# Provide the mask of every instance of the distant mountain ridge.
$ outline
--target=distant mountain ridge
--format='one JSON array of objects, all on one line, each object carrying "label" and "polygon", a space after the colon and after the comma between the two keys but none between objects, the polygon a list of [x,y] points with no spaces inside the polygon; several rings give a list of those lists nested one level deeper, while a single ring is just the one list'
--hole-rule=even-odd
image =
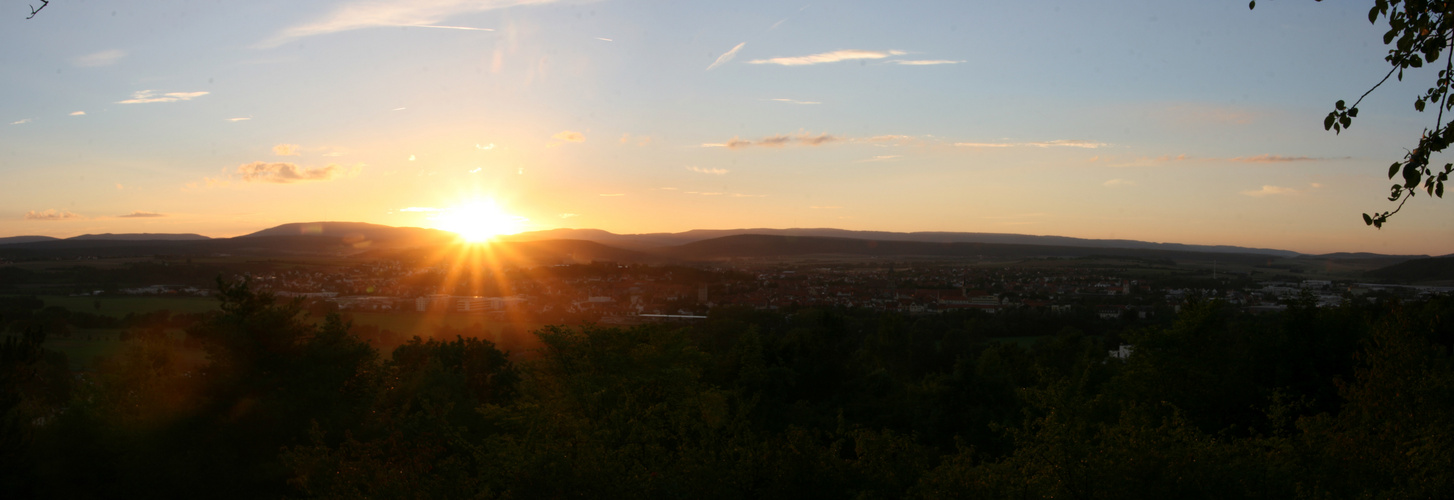
[{"label": "distant mountain ridge", "polygon": [[1208,253],[1235,253],[1260,254],[1281,257],[1295,257],[1302,254],[1287,250],[1241,247],[1226,245],[1194,245],[1175,243],[1162,243],[1115,239],[1090,239],[1056,236],[1042,236],[1001,233],[944,232],[907,232],[861,231],[824,228],[794,228],[784,229],[754,228],[752,229],[696,230],[677,233],[618,234],[596,229],[559,229],[524,233],[503,237],[510,241],[527,241],[553,239],[577,239],[641,250],[659,247],[676,246],[715,238],[748,234],[779,236],[826,237],[864,240],[939,243],[981,243],[1073,247],[1142,249]]},{"label": "distant mountain ridge", "polygon": [[45,236],[39,236],[27,235],[25,236],[0,237],[0,245],[27,243],[50,241],[57,241],[61,239]]},{"label": "distant mountain ridge", "polygon": [[442,230],[414,227],[399,227],[368,223],[354,222],[320,221],[322,222],[288,223],[238,237],[245,238],[272,236],[317,236],[347,238],[362,238],[370,240],[400,240],[421,238],[428,239],[458,239],[457,234]]},{"label": "distant mountain ridge", "polygon": [[[494,255],[521,263],[548,264],[607,260],[638,263],[704,261],[741,258],[831,255],[1016,258],[1115,256],[1158,259],[1240,262],[1262,266],[1281,258],[1322,260],[1345,267],[1390,266],[1426,256],[1394,256],[1366,253],[1306,255],[1284,250],[1251,248],[1222,245],[1197,245],[992,233],[854,231],[828,228],[753,229],[697,230],[675,233],[618,234],[596,229],[555,229],[500,237]],[[61,239],[39,236],[0,237],[0,256],[15,259],[165,255],[241,255],[264,256],[307,255],[354,256],[363,258],[439,254],[440,249],[462,241],[456,233],[434,229],[353,222],[324,221],[284,224],[234,238],[212,238],[191,234],[103,234]]]},{"label": "distant mountain ridge", "polygon": [[104,233],[100,234],[86,234],[65,239],[67,240],[110,240],[133,241],[143,241],[166,240],[174,241],[179,240],[210,240],[210,237],[192,233]]}]

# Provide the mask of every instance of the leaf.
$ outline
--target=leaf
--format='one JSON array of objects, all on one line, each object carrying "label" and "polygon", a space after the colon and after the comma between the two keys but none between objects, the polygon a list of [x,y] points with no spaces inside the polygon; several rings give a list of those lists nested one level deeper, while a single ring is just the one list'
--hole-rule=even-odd
[{"label": "leaf", "polygon": [[1325,130],[1331,129],[1335,123],[1336,119],[1336,113],[1329,113],[1327,117],[1325,118],[1324,123]]},{"label": "leaf", "polygon": [[[1369,12],[1368,17],[1370,23],[1375,23],[1379,13],[1379,6],[1375,5]],[[1365,220],[1367,217],[1365,214]]]},{"label": "leaf", "polygon": [[1348,113],[1349,116],[1356,117],[1358,113],[1358,108],[1354,107],[1349,110]]},{"label": "leaf", "polygon": [[1405,181],[1405,186],[1412,187],[1416,187],[1422,179],[1422,173],[1419,168],[1411,164],[1405,166],[1402,173]]},{"label": "leaf", "polygon": [[1389,169],[1388,176],[1391,180],[1398,172],[1400,168],[1401,164],[1396,162],[1391,165]]},{"label": "leaf", "polygon": [[1370,225],[1374,224],[1372,219],[1367,213],[1363,214],[1363,221],[1364,219],[1366,225]]},{"label": "leaf", "polygon": [[1442,198],[1444,190],[1444,184],[1441,182],[1435,184],[1435,196]]},{"label": "leaf", "polygon": [[1345,101],[1343,100],[1338,100],[1335,104],[1335,108],[1338,110],[1344,110],[1345,108]]},{"label": "leaf", "polygon": [[1249,2],[1249,10],[1255,9],[1255,4],[1256,4],[1255,0],[1253,0]]},{"label": "leaf", "polygon": [[1340,117],[1340,123],[1343,128],[1348,128],[1351,124],[1351,118],[1345,114],[1344,116]]}]

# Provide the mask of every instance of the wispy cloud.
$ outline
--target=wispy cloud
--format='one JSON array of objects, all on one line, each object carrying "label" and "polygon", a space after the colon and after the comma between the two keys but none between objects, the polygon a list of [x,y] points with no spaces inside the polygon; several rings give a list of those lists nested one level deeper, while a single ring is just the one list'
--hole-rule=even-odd
[{"label": "wispy cloud", "polygon": [[271,149],[275,154],[281,156],[296,156],[300,155],[300,146],[295,144],[277,144]]},{"label": "wispy cloud", "polygon": [[162,103],[169,102],[187,101],[210,94],[206,91],[192,92],[183,92],[159,93],[154,90],[144,90],[133,93],[130,99],[119,101],[116,103],[125,104]]},{"label": "wispy cloud", "polygon": [[290,163],[277,163],[255,162],[237,167],[235,174],[244,182],[260,182],[284,184],[298,182],[331,180],[349,174],[349,169],[333,164],[322,167],[311,168],[303,167]]},{"label": "wispy cloud", "polygon": [[585,138],[583,134],[579,132],[567,130],[565,130],[552,135],[552,138],[563,141],[577,143],[584,142]]},{"label": "wispy cloud", "polygon": [[25,124],[31,122],[31,118],[24,118],[26,119],[21,119],[10,123],[10,125],[16,125]]},{"label": "wispy cloud", "polygon": [[572,213],[562,213],[557,216],[562,219],[567,219],[580,216],[580,214]]},{"label": "wispy cloud", "polygon": [[900,155],[878,155],[873,157],[865,159],[859,160],[856,163],[874,162],[887,161],[895,159],[900,158]]},{"label": "wispy cloud", "polygon": [[251,119],[251,117],[237,117],[233,118],[229,118],[225,121],[234,122],[247,121]]},{"label": "wispy cloud", "polygon": [[1243,191],[1240,193],[1247,196],[1260,197],[1275,195],[1279,195],[1296,194],[1301,192],[1295,189],[1269,185],[1264,185],[1258,190],[1251,190]]},{"label": "wispy cloud", "polygon": [[[1147,167],[1164,166],[1176,163],[1185,163],[1212,164],[1228,162],[1243,163],[1284,163],[1313,162],[1351,159],[1351,157],[1316,157],[1302,156],[1262,155],[1226,158],[1212,157],[1196,157],[1185,154],[1177,155],[1163,155],[1155,157],[1136,157],[1129,160],[1122,160],[1118,163],[1111,163],[1110,166],[1119,167]],[[1117,157],[1104,157],[1098,156],[1092,158],[1091,162],[1117,162]]]},{"label": "wispy cloud", "polygon": [[95,67],[106,66],[114,64],[120,59],[126,55],[125,51],[117,49],[111,49],[81,56],[71,59],[72,64],[78,67]]},{"label": "wispy cloud", "polygon": [[954,144],[959,147],[978,148],[996,148],[1029,147],[1047,148],[1058,147],[1069,147],[1091,149],[1095,149],[1109,146],[1109,144],[1099,142],[1083,140],[1054,140],[1050,141],[1028,142],[997,142],[993,143],[977,142],[958,142]]},{"label": "wispy cloud", "polygon": [[75,111],[68,114],[70,116],[82,116],[86,115],[86,111]]},{"label": "wispy cloud", "polygon": [[782,102],[795,104],[806,105],[815,105],[822,103],[818,101],[804,101],[792,99],[784,98],[773,98],[767,100],[771,101]]},{"label": "wispy cloud", "polygon": [[477,143],[475,146],[478,150],[486,151],[494,149],[497,146],[493,143],[486,145],[481,145]]},{"label": "wispy cloud", "polygon": [[839,209],[844,208],[841,206],[810,206],[809,209],[822,210],[826,210]]},{"label": "wispy cloud", "polygon": [[695,166],[688,166],[686,169],[694,172],[713,175],[724,175],[730,172],[729,170],[720,168],[703,168]]},{"label": "wispy cloud", "polygon": [[407,25],[408,27],[425,28],[446,29],[491,32],[496,31],[492,28],[484,28],[460,26],[430,25]]},{"label": "wispy cloud", "polygon": [[779,57],[767,59],[761,59],[749,61],[750,64],[770,64],[786,66],[798,66],[822,64],[853,60],[864,60],[881,59],[906,54],[906,52],[898,50],[879,51],[859,50],[836,50],[838,51],[827,52],[803,56],[785,57]]},{"label": "wispy cloud", "polygon": [[1107,181],[1102,184],[1103,186],[1112,188],[1126,186],[1133,186],[1137,183],[1134,181],[1122,179],[1112,179]]},{"label": "wispy cloud", "polygon": [[441,211],[441,209],[432,207],[407,207],[399,210],[402,212],[436,212]]},{"label": "wispy cloud", "polygon": [[161,213],[141,211],[133,211],[132,213],[116,216],[122,218],[150,218],[165,217],[166,215]]},{"label": "wispy cloud", "polygon": [[818,146],[842,140],[841,138],[825,133],[814,135],[807,133],[801,133],[797,135],[777,135],[765,137],[756,141],[745,140],[738,137],[734,137],[726,142],[722,143],[712,143],[702,144],[702,147],[724,147],[730,149],[740,149],[754,146],[763,147],[781,147],[794,144],[808,146]]},{"label": "wispy cloud", "polygon": [[955,64],[967,62],[962,60],[889,60],[884,63],[903,65],[916,66],[938,65]]},{"label": "wispy cloud", "polygon": [[756,194],[752,194],[734,193],[730,196],[741,198],[762,198],[768,195]]},{"label": "wispy cloud", "polygon": [[604,197],[618,197],[625,196],[625,194],[623,193],[608,193],[604,194],[599,194],[599,196]]},{"label": "wispy cloud", "polygon": [[[354,2],[340,6],[317,20],[289,27],[272,37],[257,44],[257,48],[272,48],[300,38],[368,28],[395,26],[407,26],[458,29],[467,27],[439,25],[445,20],[455,15],[493,10],[522,5],[551,3],[555,0],[415,0],[407,2],[386,2],[378,1]],[[467,28],[474,30],[486,30],[482,28]]]},{"label": "wispy cloud", "polygon": [[880,135],[863,138],[850,139],[852,142],[872,144],[881,146],[886,145],[901,145],[910,143],[917,140],[915,137],[906,135]]},{"label": "wispy cloud", "polygon": [[1247,157],[1237,157],[1231,158],[1227,161],[1250,163],[1278,163],[1289,162],[1318,161],[1327,160],[1327,158],[1323,158],[1303,156],[1289,156],[1269,155],[1266,154]]},{"label": "wispy cloud", "polygon": [[713,69],[729,62],[736,57],[737,53],[745,46],[745,42],[738,44],[728,51],[719,56],[715,61],[706,68],[708,72]]},{"label": "wispy cloud", "polygon": [[27,220],[32,220],[55,221],[60,220],[83,219],[83,216],[67,211],[60,211],[53,209],[49,209],[44,211],[27,211],[23,218]]},{"label": "wispy cloud", "polygon": [[594,37],[594,39],[607,42],[614,42],[614,40],[610,38],[600,37]]},{"label": "wispy cloud", "polygon": [[[649,136],[637,136],[634,138],[636,146],[646,146],[651,143],[653,139]],[[630,144],[633,140],[633,136],[629,133],[624,133],[618,141],[622,144]]]},{"label": "wispy cloud", "polygon": [[[1109,165],[1113,167],[1147,167],[1160,166],[1177,162],[1202,161],[1204,159],[1198,159],[1186,154],[1173,155],[1163,155],[1156,157],[1140,157],[1134,158],[1129,161],[1123,161]],[[1111,162],[1118,160],[1114,157],[1104,157],[1096,156],[1091,159],[1092,162],[1100,161]]]}]

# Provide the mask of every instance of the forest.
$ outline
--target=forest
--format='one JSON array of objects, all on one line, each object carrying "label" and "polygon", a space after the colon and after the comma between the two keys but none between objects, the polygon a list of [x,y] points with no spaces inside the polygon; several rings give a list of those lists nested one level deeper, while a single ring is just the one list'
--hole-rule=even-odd
[{"label": "forest", "polygon": [[[1158,322],[1102,321],[1077,315],[964,313],[915,316],[848,309],[807,308],[776,311],[718,307],[700,324],[551,326],[511,339],[454,330],[380,349],[337,314],[313,317],[301,303],[254,291],[246,281],[218,281],[221,311],[183,316],[128,317],[126,347],[85,372],[71,373],[64,355],[41,348],[58,314],[23,299],[6,299],[3,322],[16,332],[0,343],[0,489],[12,498],[203,497],[216,498],[1188,498],[1448,498],[1454,491],[1454,299],[1368,301],[1321,308],[1310,300],[1292,300],[1284,312],[1253,315],[1218,300],[1189,299],[1174,316]],[[187,326],[182,337],[163,334],[156,322]],[[1042,335],[1033,342],[1006,341],[1014,331]]]}]

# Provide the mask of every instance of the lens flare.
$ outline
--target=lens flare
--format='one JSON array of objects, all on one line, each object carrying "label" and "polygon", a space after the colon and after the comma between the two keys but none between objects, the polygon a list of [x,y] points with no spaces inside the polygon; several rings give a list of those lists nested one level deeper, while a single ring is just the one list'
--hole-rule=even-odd
[{"label": "lens flare", "polygon": [[492,200],[482,199],[469,201],[444,210],[435,217],[435,227],[458,234],[466,241],[475,243],[488,241],[497,236],[517,233],[523,230],[525,218],[509,214],[502,210]]}]

